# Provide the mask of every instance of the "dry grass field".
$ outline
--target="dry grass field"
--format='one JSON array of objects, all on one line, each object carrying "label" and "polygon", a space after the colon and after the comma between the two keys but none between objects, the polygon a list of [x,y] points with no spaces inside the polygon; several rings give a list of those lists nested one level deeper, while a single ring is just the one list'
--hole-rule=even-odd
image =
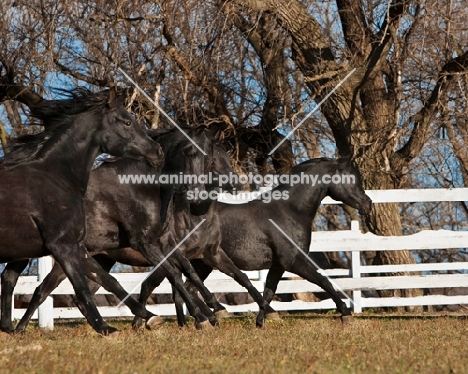
[{"label": "dry grass field", "polygon": [[417,317],[406,315],[381,316],[375,315],[358,317],[352,326],[342,327],[339,319],[333,316],[297,315],[284,316],[282,321],[270,322],[264,330],[256,329],[253,314],[221,321],[221,327],[197,332],[191,324],[186,330],[179,330],[174,321],[170,320],[158,331],[132,331],[129,321],[111,321],[113,325],[122,330],[117,337],[107,338],[97,335],[83,322],[57,322],[54,331],[42,331],[33,325],[24,335],[14,336],[0,334],[0,373],[254,373],[468,373],[468,351],[466,345],[468,334],[468,319],[464,317],[442,316],[427,316]]}]

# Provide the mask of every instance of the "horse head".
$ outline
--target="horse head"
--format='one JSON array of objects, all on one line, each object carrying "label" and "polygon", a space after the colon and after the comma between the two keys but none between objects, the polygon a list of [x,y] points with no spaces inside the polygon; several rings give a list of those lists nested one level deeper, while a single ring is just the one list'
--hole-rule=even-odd
[{"label": "horse head", "polygon": [[340,201],[356,209],[358,209],[361,214],[368,215],[372,207],[372,201],[366,193],[362,185],[360,173],[349,158],[334,161],[334,165],[330,168],[328,190],[328,195],[335,200]]},{"label": "horse head", "polygon": [[156,166],[160,165],[164,160],[164,155],[161,146],[150,138],[143,129],[136,121],[134,117],[124,108],[124,95],[116,96],[113,88],[109,92],[108,99],[102,110],[102,123],[100,144],[103,152],[117,156],[127,158],[140,159],[145,158],[151,165]]}]

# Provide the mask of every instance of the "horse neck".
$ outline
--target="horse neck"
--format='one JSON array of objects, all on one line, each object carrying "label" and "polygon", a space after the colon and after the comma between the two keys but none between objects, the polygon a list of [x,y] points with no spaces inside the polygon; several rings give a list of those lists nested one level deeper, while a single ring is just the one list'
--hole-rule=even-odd
[{"label": "horse neck", "polygon": [[153,136],[153,140],[159,143],[164,153],[165,157],[174,157],[176,156],[175,152],[177,147],[176,146],[178,142],[178,136],[179,136],[178,132],[167,132],[154,137]]},{"label": "horse neck", "polygon": [[75,187],[78,187],[84,195],[94,161],[100,152],[100,145],[98,139],[98,131],[101,121],[91,118],[84,113],[75,117],[69,125],[59,129],[52,139],[43,148],[38,156],[46,168],[49,173],[57,173],[63,182],[63,175],[67,175],[66,180]]},{"label": "horse neck", "polygon": [[323,184],[316,184],[315,186],[303,184],[300,184],[287,188],[289,192],[289,196],[287,203],[307,220],[312,222],[320,206],[321,202],[328,192],[328,187]]},{"label": "horse neck", "polygon": [[199,204],[190,206],[190,211],[191,215],[198,216],[206,216],[212,213],[213,200],[209,199],[208,199],[201,201]]},{"label": "horse neck", "polygon": [[187,215],[194,216],[199,216],[208,214],[212,206],[213,201],[211,199],[207,199],[202,201],[196,205],[192,205],[188,199],[187,201],[187,196],[185,191],[178,189],[175,190],[173,197],[173,201],[175,214]]}]

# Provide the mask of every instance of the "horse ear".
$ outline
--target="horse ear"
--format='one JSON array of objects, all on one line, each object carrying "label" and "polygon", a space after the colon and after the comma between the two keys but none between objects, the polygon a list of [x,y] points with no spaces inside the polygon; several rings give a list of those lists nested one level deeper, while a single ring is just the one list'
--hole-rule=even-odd
[{"label": "horse ear", "polygon": [[351,164],[353,158],[351,153],[350,153],[345,156],[341,157],[338,159],[339,163],[344,164]]},{"label": "horse ear", "polygon": [[217,124],[212,124],[209,129],[212,134],[214,139],[218,141],[219,141],[223,140],[225,127],[224,127],[219,123],[215,123]]},{"label": "horse ear", "polygon": [[117,95],[115,86],[112,85],[110,88],[108,95],[107,105],[110,107],[112,107],[115,105],[116,101],[116,99]]},{"label": "horse ear", "polygon": [[222,115],[219,120],[209,125],[211,131],[213,135],[213,138],[221,142],[224,138],[227,130],[231,127],[233,128],[233,126],[227,116]]},{"label": "horse ear", "polygon": [[207,130],[208,128],[208,126],[204,124],[200,124],[195,127],[195,132],[196,134],[200,134]]},{"label": "horse ear", "polygon": [[124,105],[126,96],[126,93],[124,92],[118,95],[116,87],[112,85],[109,90],[108,94],[107,105],[110,108],[115,108],[120,105]]}]

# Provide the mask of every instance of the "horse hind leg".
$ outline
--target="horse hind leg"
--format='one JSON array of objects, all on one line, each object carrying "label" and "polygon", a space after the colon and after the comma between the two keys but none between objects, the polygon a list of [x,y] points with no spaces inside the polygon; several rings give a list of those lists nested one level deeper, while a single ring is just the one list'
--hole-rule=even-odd
[{"label": "horse hind leg", "polygon": [[35,290],[27,309],[25,313],[16,327],[15,331],[19,333],[24,332],[32,316],[37,309],[50,294],[66,277],[66,276],[59,264],[56,262],[53,267],[50,273],[46,277],[43,281]]},{"label": "horse hind leg", "polygon": [[[127,305],[135,316],[139,316],[144,319],[146,319],[146,325],[148,329],[158,328],[165,321],[159,316],[157,316],[150,312],[142,305],[131,297],[128,294],[118,281],[107,272],[103,270],[97,261],[92,257],[88,255],[86,259],[84,270],[87,278],[99,284],[107,290],[115,295]],[[77,304],[80,309],[87,308],[87,305],[85,304],[77,297]]]},{"label": "horse hind leg", "polygon": [[22,271],[27,267],[29,260],[21,260],[8,263],[1,275],[1,311],[0,330],[10,333],[14,332],[14,328],[12,322],[13,292],[15,286]]},{"label": "horse hind leg", "polygon": [[273,309],[260,293],[252,284],[247,276],[241,271],[237,267],[221,248],[217,254],[209,256],[205,255],[204,260],[208,262],[212,266],[224,273],[230,276],[245,288],[259,306],[259,310],[264,312],[267,319],[278,319],[279,317],[278,313]]},{"label": "horse hind leg", "polygon": [[186,327],[186,320],[183,305],[183,299],[175,287],[172,287],[173,300],[175,305],[177,320],[177,321],[179,328],[183,328]]}]

